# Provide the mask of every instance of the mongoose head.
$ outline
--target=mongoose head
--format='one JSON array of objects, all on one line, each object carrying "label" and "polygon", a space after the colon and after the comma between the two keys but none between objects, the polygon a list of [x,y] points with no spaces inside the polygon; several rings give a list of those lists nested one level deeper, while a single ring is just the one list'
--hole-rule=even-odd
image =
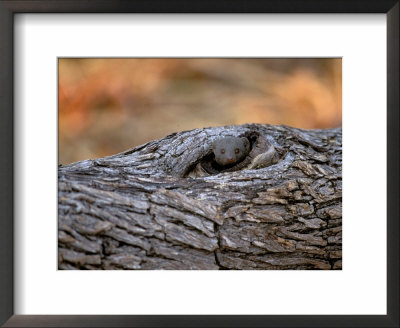
[{"label": "mongoose head", "polygon": [[236,163],[240,161],[249,153],[250,149],[250,143],[248,139],[244,137],[223,137],[225,138],[218,139],[213,143],[212,147],[215,157],[216,161],[219,165],[224,166]]}]

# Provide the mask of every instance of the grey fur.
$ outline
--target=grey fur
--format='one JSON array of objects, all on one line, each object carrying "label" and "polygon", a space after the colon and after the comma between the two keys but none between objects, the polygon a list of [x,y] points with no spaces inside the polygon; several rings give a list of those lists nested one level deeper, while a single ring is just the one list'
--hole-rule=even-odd
[{"label": "grey fur", "polygon": [[226,137],[215,140],[212,146],[216,161],[219,165],[224,166],[236,163],[240,161],[249,153],[250,149],[250,143],[248,139],[244,137]]}]

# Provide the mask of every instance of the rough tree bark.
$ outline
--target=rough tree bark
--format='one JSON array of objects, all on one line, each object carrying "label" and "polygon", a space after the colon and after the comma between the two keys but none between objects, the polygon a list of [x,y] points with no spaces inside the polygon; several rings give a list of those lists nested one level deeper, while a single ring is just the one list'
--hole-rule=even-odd
[{"label": "rough tree bark", "polygon": [[[83,161],[59,167],[59,198],[58,213],[59,269],[341,269],[342,249],[342,129],[303,130],[282,126],[246,125],[199,129],[172,134],[166,137],[109,157]],[[215,172],[203,177],[190,178],[200,162],[212,162],[211,143],[220,136],[248,136],[253,134],[263,137],[279,151],[278,162],[268,167],[225,172]]]}]

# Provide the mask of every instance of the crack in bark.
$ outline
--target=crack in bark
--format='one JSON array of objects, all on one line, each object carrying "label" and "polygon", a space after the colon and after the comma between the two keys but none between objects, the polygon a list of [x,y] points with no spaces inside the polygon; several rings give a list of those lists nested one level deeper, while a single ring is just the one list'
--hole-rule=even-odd
[{"label": "crack in bark", "polygon": [[[341,269],[342,252],[341,217],[341,129],[301,131],[288,126],[248,125],[202,129],[172,134],[160,140],[147,143],[119,154],[91,161],[84,161],[59,167],[59,269],[283,269]],[[255,132],[269,140],[282,155],[279,162],[266,168],[234,171],[194,179],[181,177],[210,151],[207,147],[214,139],[225,135],[238,136]]]}]

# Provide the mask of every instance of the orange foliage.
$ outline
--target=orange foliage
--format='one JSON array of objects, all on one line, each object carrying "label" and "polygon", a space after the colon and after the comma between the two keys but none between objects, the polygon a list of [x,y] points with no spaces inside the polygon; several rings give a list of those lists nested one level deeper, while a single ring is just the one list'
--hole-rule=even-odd
[{"label": "orange foliage", "polygon": [[168,133],[200,127],[248,123],[284,124],[303,128],[325,128],[341,126],[341,59],[72,59],[59,59],[59,161],[64,164],[74,161],[108,155],[150,140],[163,137]]}]

